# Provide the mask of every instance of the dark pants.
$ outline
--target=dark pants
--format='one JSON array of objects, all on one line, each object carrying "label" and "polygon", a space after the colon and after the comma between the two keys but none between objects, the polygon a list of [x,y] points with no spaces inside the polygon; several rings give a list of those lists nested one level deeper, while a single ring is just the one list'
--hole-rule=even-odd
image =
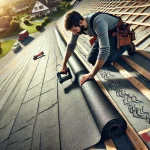
[{"label": "dark pants", "polygon": [[[120,49],[117,49],[117,37],[115,36],[109,36],[110,46],[110,54],[104,65],[107,65],[105,66],[109,65],[114,61],[120,57],[125,51],[129,49],[129,45],[125,46],[121,46]],[[87,57],[88,62],[92,64],[94,67],[95,62],[96,62],[99,51],[99,47],[98,38],[93,45],[88,55],[88,59]]]}]

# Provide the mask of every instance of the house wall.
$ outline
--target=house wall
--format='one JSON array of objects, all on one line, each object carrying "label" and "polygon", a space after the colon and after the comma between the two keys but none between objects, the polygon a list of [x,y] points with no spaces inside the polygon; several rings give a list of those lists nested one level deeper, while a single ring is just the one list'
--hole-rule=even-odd
[{"label": "house wall", "polygon": [[30,15],[32,17],[39,17],[45,15],[46,17],[46,15],[51,13],[51,11],[50,10],[46,10],[46,11],[37,12]]},{"label": "house wall", "polygon": [[[51,13],[55,11],[57,11],[57,7],[59,2],[59,0],[40,0],[39,2],[37,1],[32,11],[32,14],[30,16],[34,17],[39,16],[46,15]],[[43,9],[40,10],[39,7],[42,6],[46,9],[41,10]]]}]

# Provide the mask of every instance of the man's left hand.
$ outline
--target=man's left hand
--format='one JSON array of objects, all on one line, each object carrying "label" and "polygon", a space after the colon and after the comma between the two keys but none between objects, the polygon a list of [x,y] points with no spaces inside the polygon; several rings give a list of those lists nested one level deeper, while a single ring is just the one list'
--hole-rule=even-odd
[{"label": "man's left hand", "polygon": [[94,75],[90,73],[83,75],[80,81],[80,85],[81,87],[83,83],[88,80],[94,78]]}]

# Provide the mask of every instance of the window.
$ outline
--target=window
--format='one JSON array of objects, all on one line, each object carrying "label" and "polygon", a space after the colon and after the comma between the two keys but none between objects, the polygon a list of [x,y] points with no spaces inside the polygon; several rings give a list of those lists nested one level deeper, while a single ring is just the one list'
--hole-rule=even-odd
[{"label": "window", "polygon": [[43,9],[44,8],[43,4],[42,6],[39,6],[39,9]]},{"label": "window", "polygon": [[34,7],[35,10],[37,10],[37,7]]},{"label": "window", "polygon": [[52,8],[53,11],[57,11],[57,8],[55,7]]}]

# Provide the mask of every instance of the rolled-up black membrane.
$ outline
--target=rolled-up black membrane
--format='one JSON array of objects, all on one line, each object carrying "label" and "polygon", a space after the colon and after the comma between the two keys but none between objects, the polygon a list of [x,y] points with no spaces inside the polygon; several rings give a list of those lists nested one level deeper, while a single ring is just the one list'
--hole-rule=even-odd
[{"label": "rolled-up black membrane", "polygon": [[[122,117],[117,111],[105,95],[102,91],[99,86],[94,79],[93,79],[85,82],[81,87],[81,89],[86,101],[89,108],[98,127],[99,130],[102,135],[103,140],[117,137],[124,133],[127,127],[126,121],[122,118]],[[83,75],[89,72],[87,70],[76,55],[75,53],[70,57],[69,62],[69,64],[73,71],[78,81],[78,82],[80,86],[80,80],[82,76]],[[64,48],[60,48],[62,54],[63,54],[65,49]]]}]

